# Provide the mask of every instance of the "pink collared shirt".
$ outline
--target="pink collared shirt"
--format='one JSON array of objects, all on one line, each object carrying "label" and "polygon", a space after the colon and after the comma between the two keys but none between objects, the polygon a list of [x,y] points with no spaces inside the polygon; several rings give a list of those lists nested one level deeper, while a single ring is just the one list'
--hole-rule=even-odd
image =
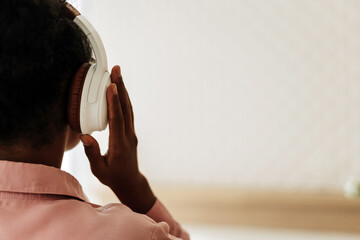
[{"label": "pink collared shirt", "polygon": [[4,161],[0,161],[0,240],[7,240],[63,240],[76,240],[159,240],[180,239],[189,240],[189,236],[173,218],[158,199],[151,210],[145,215],[135,213],[123,204],[115,203],[102,206],[89,203],[82,190],[81,186],[73,176],[59,169],[43,165]]}]

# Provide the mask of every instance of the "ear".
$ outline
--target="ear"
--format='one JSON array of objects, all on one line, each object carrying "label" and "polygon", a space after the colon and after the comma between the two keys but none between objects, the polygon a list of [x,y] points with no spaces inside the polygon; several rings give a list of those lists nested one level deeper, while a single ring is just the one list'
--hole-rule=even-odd
[{"label": "ear", "polygon": [[66,130],[67,141],[66,142],[65,151],[71,150],[72,149],[80,142],[80,139],[81,133],[79,133],[73,130],[68,126]]}]

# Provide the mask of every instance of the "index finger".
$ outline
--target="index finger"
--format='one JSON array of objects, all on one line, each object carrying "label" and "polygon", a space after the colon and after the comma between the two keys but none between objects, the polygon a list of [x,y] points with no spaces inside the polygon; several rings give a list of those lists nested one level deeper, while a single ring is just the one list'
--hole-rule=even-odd
[{"label": "index finger", "polygon": [[121,73],[121,70],[119,66],[114,66],[111,72],[111,81],[117,85],[119,94],[119,98],[124,117],[125,131],[126,134],[135,132],[134,127],[134,120],[132,107],[131,102],[129,98],[129,96],[124,84]]},{"label": "index finger", "polygon": [[121,107],[120,101],[118,96],[118,92],[116,84],[112,83],[108,88],[106,93],[108,105],[109,123],[109,149],[116,149],[119,145],[121,140],[124,135],[125,131],[124,119]]}]

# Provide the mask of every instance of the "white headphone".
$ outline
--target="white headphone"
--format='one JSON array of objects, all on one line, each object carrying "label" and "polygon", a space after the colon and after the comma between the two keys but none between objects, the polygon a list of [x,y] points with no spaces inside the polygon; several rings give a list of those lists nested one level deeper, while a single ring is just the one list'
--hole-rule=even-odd
[{"label": "white headphone", "polygon": [[70,90],[68,109],[68,121],[70,126],[73,130],[84,134],[88,134],[94,131],[100,131],[105,129],[107,125],[107,112],[106,89],[111,84],[110,75],[108,70],[106,53],[103,44],[99,35],[91,23],[72,6],[68,3],[65,3],[68,11],[66,14],[68,18],[78,25],[88,38],[95,56],[95,64],[84,63],[76,73],[73,79]]}]

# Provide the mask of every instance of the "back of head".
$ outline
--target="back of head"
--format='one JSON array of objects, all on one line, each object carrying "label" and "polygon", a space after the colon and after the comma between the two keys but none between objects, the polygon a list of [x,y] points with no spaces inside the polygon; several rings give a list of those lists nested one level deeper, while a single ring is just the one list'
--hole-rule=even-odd
[{"label": "back of head", "polygon": [[64,1],[56,0],[0,0],[0,7],[0,131],[0,145],[7,145],[26,144],[34,148],[39,148],[51,143],[55,135],[64,130],[67,124],[66,117],[67,93],[71,79],[82,63],[90,61],[91,57],[91,49],[86,37],[76,24],[67,19],[64,14]]}]

